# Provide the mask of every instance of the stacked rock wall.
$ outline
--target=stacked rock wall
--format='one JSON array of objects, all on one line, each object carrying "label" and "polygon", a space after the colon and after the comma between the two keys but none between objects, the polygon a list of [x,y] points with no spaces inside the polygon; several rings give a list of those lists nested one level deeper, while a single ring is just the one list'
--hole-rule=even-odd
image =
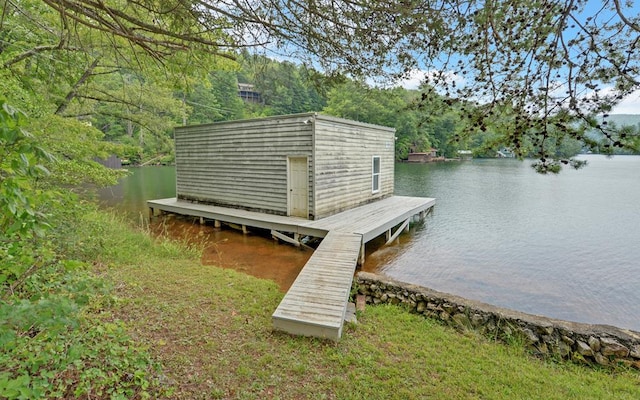
[{"label": "stacked rock wall", "polygon": [[359,272],[354,283],[359,294],[364,295],[367,303],[372,304],[388,303],[406,306],[412,311],[444,322],[461,329],[470,329],[501,340],[523,340],[536,354],[547,357],[557,357],[585,363],[596,363],[602,365],[616,365],[623,364],[640,369],[640,333],[605,325],[592,325],[559,320],[519,312],[439,292],[426,288],[397,281],[375,274],[364,272]]}]

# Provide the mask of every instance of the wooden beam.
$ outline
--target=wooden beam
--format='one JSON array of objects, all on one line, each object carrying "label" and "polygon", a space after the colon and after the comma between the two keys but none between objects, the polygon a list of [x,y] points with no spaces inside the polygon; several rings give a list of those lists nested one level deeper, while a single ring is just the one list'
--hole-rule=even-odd
[{"label": "wooden beam", "polygon": [[300,241],[301,237],[299,233],[294,233],[294,239],[277,231],[271,229],[271,233],[274,240],[281,240],[287,243],[292,244],[297,247],[302,247],[311,251],[315,251],[315,249],[305,244]]},{"label": "wooden beam", "polygon": [[297,247],[300,247],[301,243],[297,240],[274,230],[271,230],[271,234],[274,239],[278,239],[288,243],[292,244]]},{"label": "wooden beam", "polygon": [[387,245],[394,241],[400,234],[405,229],[409,227],[410,218],[409,218],[403,222],[403,223],[396,231],[391,237],[392,238],[388,239],[385,245]]}]

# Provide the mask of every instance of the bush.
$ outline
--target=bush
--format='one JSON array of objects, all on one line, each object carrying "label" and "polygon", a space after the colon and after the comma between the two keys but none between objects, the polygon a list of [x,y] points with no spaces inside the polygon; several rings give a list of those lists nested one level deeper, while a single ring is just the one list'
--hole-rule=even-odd
[{"label": "bush", "polygon": [[0,398],[14,399],[51,398],[101,398],[124,399],[149,398],[159,394],[158,368],[145,349],[134,344],[122,323],[113,319],[106,311],[114,300],[110,295],[110,289],[92,270],[92,259],[102,247],[100,223],[81,219],[89,209],[67,191],[38,187],[38,180],[49,172],[39,163],[44,160],[52,164],[54,160],[23,127],[27,118],[0,99],[0,366]]}]

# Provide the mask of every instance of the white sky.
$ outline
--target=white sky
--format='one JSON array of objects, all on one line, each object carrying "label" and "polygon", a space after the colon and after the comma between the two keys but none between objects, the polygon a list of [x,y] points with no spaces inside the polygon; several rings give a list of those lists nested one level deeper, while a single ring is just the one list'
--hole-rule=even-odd
[{"label": "white sky", "polygon": [[612,114],[640,114],[640,89],[627,97],[612,110]]},{"label": "white sky", "polygon": [[[637,90],[626,98],[612,110],[611,114],[640,114],[640,90]],[[424,78],[426,72],[415,69],[408,76],[408,77],[397,83],[406,89],[413,90],[418,89]]]}]

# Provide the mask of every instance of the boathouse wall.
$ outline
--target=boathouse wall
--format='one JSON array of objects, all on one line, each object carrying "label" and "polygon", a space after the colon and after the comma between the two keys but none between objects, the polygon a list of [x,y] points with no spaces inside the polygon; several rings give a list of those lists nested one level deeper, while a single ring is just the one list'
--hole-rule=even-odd
[{"label": "boathouse wall", "polygon": [[[293,163],[306,159],[307,195],[300,203],[308,205],[302,216],[308,219],[318,219],[392,195],[394,175],[394,129],[310,113],[179,127],[175,129],[176,159],[176,191],[177,199],[281,215],[292,215],[291,171]],[[372,191],[373,158],[377,159],[377,189]]]},{"label": "boathouse wall", "polygon": [[[395,129],[340,119],[320,115],[316,118],[314,142],[315,177],[315,212],[318,219],[355,207],[393,195],[394,187]],[[372,165],[374,157],[380,157],[379,189],[374,191],[372,187]]]},{"label": "boathouse wall", "polygon": [[[282,215],[287,215],[287,157],[296,156],[308,157],[310,168],[312,164],[312,124],[304,124],[305,116],[282,118],[278,117],[250,120],[233,121],[192,126],[179,127],[175,129],[176,160],[176,192],[178,199],[236,208],[242,208]],[[313,190],[311,173],[309,173],[309,189]],[[309,204],[309,210],[313,209],[313,204]]]}]

